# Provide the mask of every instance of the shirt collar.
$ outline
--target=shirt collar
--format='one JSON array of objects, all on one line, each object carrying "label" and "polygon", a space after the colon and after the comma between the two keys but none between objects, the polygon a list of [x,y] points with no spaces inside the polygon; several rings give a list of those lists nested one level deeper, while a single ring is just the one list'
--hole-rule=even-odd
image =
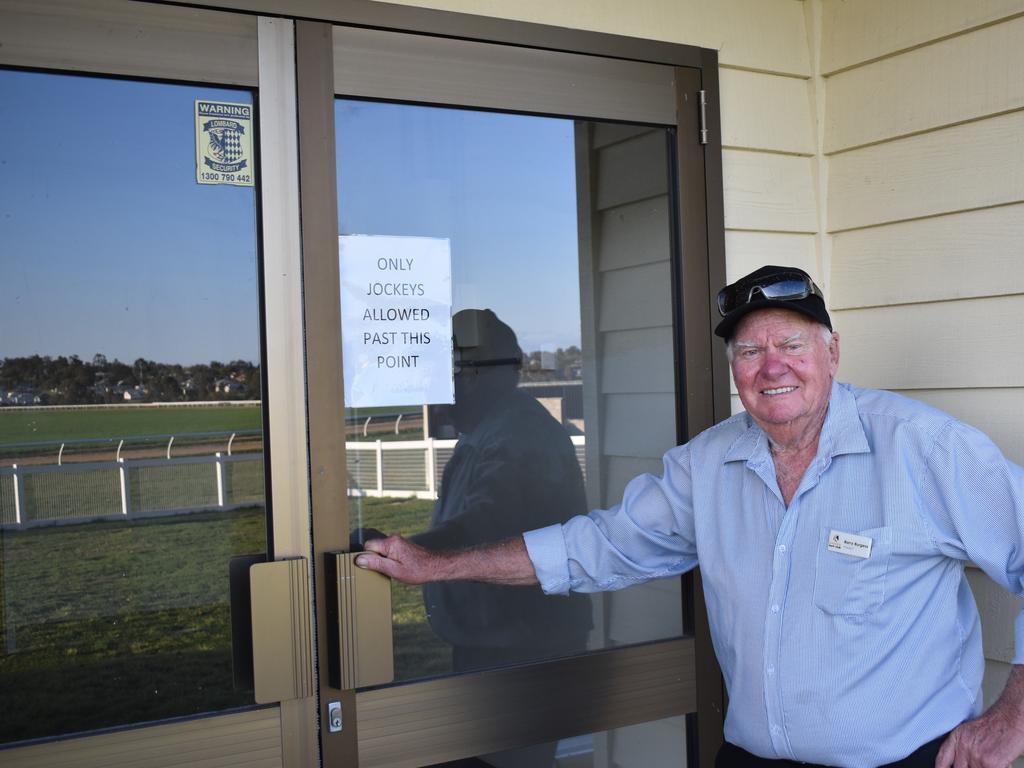
[{"label": "shirt collar", "polygon": [[[842,454],[869,453],[870,447],[860,419],[855,396],[848,385],[833,381],[828,409],[819,440],[817,455],[831,458]],[[769,440],[763,430],[747,415],[748,429],[729,447],[723,462],[740,461],[759,463],[770,458]]]}]

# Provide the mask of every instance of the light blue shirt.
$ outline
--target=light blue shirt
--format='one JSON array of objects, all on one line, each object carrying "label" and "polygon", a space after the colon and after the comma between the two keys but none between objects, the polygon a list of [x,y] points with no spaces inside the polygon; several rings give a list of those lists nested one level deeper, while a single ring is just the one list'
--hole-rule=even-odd
[{"label": "light blue shirt", "polygon": [[[746,414],[737,414],[664,455],[664,476],[643,475],[629,482],[621,505],[525,534],[528,551],[545,592],[612,590],[701,567],[713,643],[730,694],[725,739],[760,756],[858,768],[877,766],[900,759],[980,712],[984,664],[979,616],[963,568],[971,560],[997,582],[1018,595],[1024,592],[1024,470],[1006,459],[986,436],[939,411],[898,395],[835,383],[817,452],[788,508],[781,498],[766,435]],[[828,549],[833,533],[853,534],[871,540],[868,558]],[[1024,618],[1017,617],[1015,663],[1024,663]]]}]

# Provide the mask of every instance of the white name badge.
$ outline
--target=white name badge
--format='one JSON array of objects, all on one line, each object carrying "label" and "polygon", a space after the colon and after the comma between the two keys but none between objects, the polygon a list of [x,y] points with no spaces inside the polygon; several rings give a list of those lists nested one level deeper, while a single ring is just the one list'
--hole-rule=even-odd
[{"label": "white name badge", "polygon": [[871,538],[835,530],[830,530],[827,547],[829,551],[861,558],[869,558],[873,542]]}]

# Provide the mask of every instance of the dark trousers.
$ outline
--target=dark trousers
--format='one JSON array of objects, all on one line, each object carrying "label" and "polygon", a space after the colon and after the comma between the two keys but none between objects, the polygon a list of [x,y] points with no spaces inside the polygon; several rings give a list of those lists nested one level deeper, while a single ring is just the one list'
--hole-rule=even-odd
[{"label": "dark trousers", "polygon": [[[726,741],[716,756],[715,768],[826,768],[818,765],[787,760],[777,760],[758,757]],[[880,767],[881,768],[934,768],[935,762],[942,744],[947,736],[944,735],[924,745],[903,759]]]}]

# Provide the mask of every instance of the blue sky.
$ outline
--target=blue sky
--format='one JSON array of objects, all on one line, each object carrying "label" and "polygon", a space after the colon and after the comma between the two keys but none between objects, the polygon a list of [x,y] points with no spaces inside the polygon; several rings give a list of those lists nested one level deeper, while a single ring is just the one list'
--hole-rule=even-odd
[{"label": "blue sky", "polygon": [[0,324],[0,357],[30,355],[76,355],[89,360],[97,352],[129,362],[139,357],[183,364],[234,359],[259,360],[255,198],[252,188],[198,185],[195,180],[194,99],[201,97],[251,104],[251,94],[243,91],[0,70]]},{"label": "blue sky", "polygon": [[[130,362],[139,357],[184,364],[233,359],[259,360],[255,189],[195,182],[194,99],[201,98],[250,103],[248,91],[0,70],[0,356],[100,354]],[[572,121],[534,117],[338,100],[339,232],[449,237],[452,242],[454,311],[467,306],[491,307],[517,331],[524,350],[579,344],[579,315]]]},{"label": "blue sky", "polygon": [[561,119],[347,100],[336,101],[339,231],[343,234],[396,235],[443,237],[451,239],[453,311],[468,307],[491,308],[516,331],[524,351],[580,344],[579,288],[573,121]]}]

